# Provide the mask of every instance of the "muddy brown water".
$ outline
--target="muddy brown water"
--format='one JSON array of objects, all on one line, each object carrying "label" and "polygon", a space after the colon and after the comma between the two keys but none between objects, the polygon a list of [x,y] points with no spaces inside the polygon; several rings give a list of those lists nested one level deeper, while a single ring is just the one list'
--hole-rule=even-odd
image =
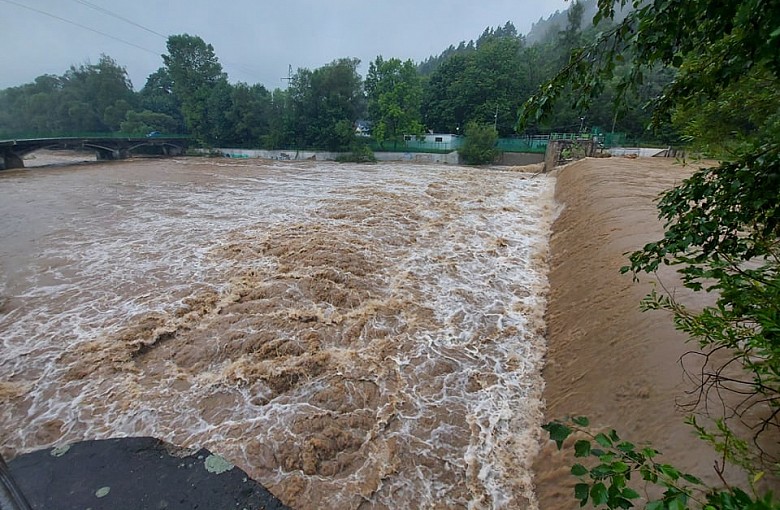
[{"label": "muddy brown water", "polygon": [[295,508],[535,508],[531,473],[541,417],[541,383],[548,241],[553,212],[554,178],[501,170],[393,163],[365,166],[328,164],[181,159],[131,161],[0,172],[0,401],[0,443],[5,456],[77,440],[149,434],[183,446],[203,446],[228,458]]}]

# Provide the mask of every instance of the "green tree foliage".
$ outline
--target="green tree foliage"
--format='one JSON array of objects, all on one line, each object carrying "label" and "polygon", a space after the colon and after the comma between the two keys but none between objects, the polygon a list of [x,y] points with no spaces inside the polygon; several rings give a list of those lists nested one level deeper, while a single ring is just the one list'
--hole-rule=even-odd
[{"label": "green tree foliage", "polygon": [[[605,77],[594,94],[593,100],[586,104],[580,104],[581,93],[565,82],[558,92],[558,100],[549,105],[543,117],[526,119],[520,129],[529,132],[576,132],[582,127],[588,132],[595,127],[605,132],[615,131],[625,133],[634,139],[657,139],[666,144],[674,143],[677,139],[673,130],[665,125],[655,133],[647,133],[647,127],[650,122],[650,111],[644,107],[653,98],[672,80],[674,73],[666,67],[658,65],[647,70],[642,81],[621,101],[623,81],[630,76],[633,57],[631,47],[626,47],[616,54],[616,63],[610,77]],[[597,11],[596,0],[585,0],[573,3],[569,11],[551,17],[556,23],[545,25],[548,34],[526,52],[525,60],[529,68],[530,81],[536,89],[568,65],[572,52],[581,46],[590,44],[616,24],[612,19],[601,19],[596,26],[588,26],[587,22]],[[628,13],[627,9],[616,11],[616,19],[620,19]],[[558,24],[565,28],[559,29]]]},{"label": "green tree foliage", "polygon": [[688,98],[673,110],[672,119],[674,124],[693,148],[714,157],[729,159],[765,129],[770,129],[770,123],[777,122],[778,108],[780,101],[780,84],[775,76],[765,69],[758,67],[724,87],[715,96],[703,95],[695,95]]},{"label": "green tree foliage", "polygon": [[216,56],[213,46],[204,42],[200,37],[183,34],[169,37],[167,43],[168,54],[162,56],[166,71],[172,83],[171,88],[180,103],[186,127],[196,138],[205,143],[212,143],[219,140],[224,130],[221,117],[224,113],[218,110],[225,105],[225,99],[229,94],[226,76]]},{"label": "green tree foliage", "polygon": [[472,121],[467,124],[465,132],[465,141],[460,153],[468,165],[481,165],[494,163],[500,154],[496,146],[498,139],[498,133],[492,125],[476,123],[476,121]]},{"label": "green tree foliage", "polygon": [[125,69],[108,56],[102,55],[97,64],[72,67],[63,77],[63,100],[60,104],[61,111],[68,113],[61,115],[63,127],[66,131],[109,131],[117,129],[134,100],[133,90]]},{"label": "green tree foliage", "polygon": [[[560,450],[571,436],[577,440],[573,443],[574,455],[579,461],[571,467],[571,474],[579,479],[574,488],[574,496],[582,506],[591,505],[595,508],[622,509],[633,508],[642,496],[632,486],[643,489],[650,484],[661,488],[652,495],[644,491],[647,498],[644,508],[650,510],[684,510],[690,508],[702,508],[706,510],[780,510],[780,502],[773,501],[771,493],[758,498],[737,487],[726,490],[712,490],[694,475],[683,472],[671,465],[660,462],[662,453],[650,447],[639,447],[633,443],[621,438],[615,430],[593,433],[589,427],[589,420],[585,417],[576,417],[561,421],[553,421],[543,426]],[[640,480],[645,487],[639,487]]]},{"label": "green tree foliage", "polygon": [[127,111],[125,120],[121,122],[120,127],[121,132],[129,134],[140,135],[145,135],[151,132],[155,131],[163,133],[176,133],[178,126],[177,120],[165,114],[146,110],[142,111]]},{"label": "green tree foliage", "polygon": [[288,91],[276,89],[271,93],[269,107],[269,133],[261,137],[261,146],[267,149],[277,149],[293,146],[294,135],[291,103]]},{"label": "green tree foliage", "polygon": [[165,66],[161,68],[149,75],[145,85],[139,94],[139,99],[140,107],[144,110],[167,115],[176,120],[177,124],[172,133],[184,133],[186,130],[179,100],[173,91],[173,81]]},{"label": "green tree foliage", "polygon": [[423,101],[422,111],[426,126],[434,131],[456,133],[470,121],[495,124],[500,134],[507,135],[514,131],[515,113],[522,98],[527,97],[532,87],[524,75],[525,67],[522,62],[522,42],[518,37],[504,36],[485,36],[473,52],[453,56],[440,65],[431,77]]},{"label": "green tree foliage", "polygon": [[422,87],[421,80],[412,61],[408,60],[404,62],[394,58],[386,61],[380,56],[370,64],[364,85],[367,97],[369,117],[373,120],[373,136],[381,145],[385,140],[397,141],[404,135],[419,134],[423,132],[420,110],[422,95]]},{"label": "green tree foliage", "polygon": [[136,99],[125,69],[108,56],[102,55],[97,64],[86,64],[77,67],[73,66],[62,76],[43,75],[37,78],[33,83],[0,91],[0,130],[5,132],[48,135],[82,131],[110,131],[118,129],[126,114],[134,106]]},{"label": "green tree foliage", "polygon": [[468,106],[457,94],[457,89],[462,87],[458,80],[465,72],[469,64],[469,58],[463,54],[452,56],[445,61],[430,78],[425,89],[423,102],[421,108],[425,126],[429,129],[444,133],[461,133],[461,126],[465,126]]},{"label": "green tree foliage", "polygon": [[462,40],[458,46],[451,45],[437,56],[432,56],[427,58],[417,66],[419,74],[423,77],[427,77],[433,74],[438,68],[441,65],[450,58],[456,55],[465,54],[472,52],[486,40],[494,38],[518,38],[520,37],[515,26],[511,21],[507,21],[503,27],[487,27],[477,41],[472,40],[467,43]]},{"label": "green tree foliage", "polygon": [[[768,446],[776,446],[780,427],[780,197],[780,103],[776,92],[780,83],[780,5],[777,1],[745,0],[730,2],[652,0],[644,2],[634,1],[627,18],[599,36],[589,47],[575,51],[568,65],[525,105],[524,120],[545,114],[570,84],[577,93],[574,103],[585,108],[603,89],[605,81],[615,78],[615,69],[628,48],[633,56],[629,73],[619,78],[618,96],[642,83],[647,72],[660,64],[676,69],[674,78],[653,101],[653,116],[656,126],[675,114],[693,139],[712,149],[718,140],[706,133],[732,133],[721,145],[722,164],[702,169],[660,198],[658,209],[666,229],[664,238],[630,255],[630,263],[622,271],[653,272],[663,263],[676,266],[685,286],[693,290],[716,292],[716,304],[699,310],[688,309],[669,295],[654,292],[642,303],[645,308],[671,310],[677,327],[697,343],[705,366],[699,370],[702,403],[707,396],[731,392],[739,398],[727,407],[730,413],[716,417],[716,431],[691,421],[700,436],[724,454],[724,458],[757,474],[780,471],[780,463]],[[707,508],[778,508],[771,495],[749,495],[735,488],[711,489],[706,502],[692,502],[691,506]],[[596,20],[613,17],[616,5],[610,0],[600,0]],[[733,426],[737,420],[750,427],[749,437],[740,437],[742,428]],[[725,367],[740,366],[743,374],[726,376]],[[686,508],[687,502],[655,508]],[[684,114],[698,112],[687,120]]]},{"label": "green tree foliage", "polygon": [[271,129],[272,105],[272,94],[262,85],[249,85],[240,82],[232,88],[229,109],[226,114],[226,120],[231,127],[232,137],[229,145],[236,146],[256,147],[261,145],[263,140],[269,135]]},{"label": "green tree foliage", "polygon": [[299,69],[292,79],[289,92],[292,122],[292,127],[297,147],[313,147],[334,150],[348,149],[353,142],[355,121],[362,115],[365,107],[364,97],[362,93],[362,81],[357,71],[360,60],[344,58],[336,60],[316,70]]}]

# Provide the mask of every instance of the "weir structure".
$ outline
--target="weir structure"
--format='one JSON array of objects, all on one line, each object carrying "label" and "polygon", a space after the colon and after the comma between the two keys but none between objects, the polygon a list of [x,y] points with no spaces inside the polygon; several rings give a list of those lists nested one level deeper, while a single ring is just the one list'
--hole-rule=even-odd
[{"label": "weir structure", "polygon": [[153,133],[146,136],[134,136],[111,134],[100,134],[84,136],[71,136],[36,138],[27,138],[0,140],[0,154],[2,158],[0,162],[0,170],[5,169],[24,168],[24,156],[37,150],[42,149],[94,150],[98,160],[115,160],[128,158],[133,150],[143,147],[157,147],[162,155],[175,156],[183,154],[189,140],[189,136],[183,135],[158,135]]}]

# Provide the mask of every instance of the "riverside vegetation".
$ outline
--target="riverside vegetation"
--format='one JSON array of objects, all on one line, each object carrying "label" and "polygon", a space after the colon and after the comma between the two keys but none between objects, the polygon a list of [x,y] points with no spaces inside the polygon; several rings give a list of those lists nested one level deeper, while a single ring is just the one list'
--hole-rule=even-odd
[{"label": "riverside vegetation", "polygon": [[[528,101],[522,114],[525,122],[545,116],[567,90],[574,90],[574,108],[586,107],[603,89],[627,54],[633,55],[629,73],[620,76],[617,89],[623,93],[642,84],[645,74],[661,67],[673,69],[676,77],[662,89],[653,102],[653,124],[657,129],[670,119],[677,123],[689,145],[721,160],[719,165],[701,169],[677,187],[664,194],[658,204],[659,216],[665,223],[665,237],[629,255],[629,264],[620,271],[653,273],[661,264],[676,266],[684,286],[696,292],[715,292],[715,304],[693,311],[664,291],[654,291],[642,302],[642,308],[672,311],[676,328],[688,334],[697,348],[690,354],[704,360],[698,376],[698,405],[690,410],[707,414],[706,400],[728,394],[721,415],[708,415],[713,425],[706,425],[692,413],[687,422],[723,457],[715,467],[724,485],[707,487],[698,478],[661,462],[657,451],[622,440],[616,431],[593,432],[585,416],[553,421],[544,426],[560,449],[572,434],[575,457],[583,460],[570,469],[580,479],[574,494],[583,506],[630,509],[641,496],[630,484],[638,479],[661,488],[654,497],[651,490],[645,509],[779,509],[780,501],[769,491],[760,489],[760,479],[780,475],[780,462],[776,450],[780,428],[780,280],[780,54],[780,2],[755,0],[716,3],[704,0],[600,1],[594,22],[615,17],[615,4],[634,9],[619,23],[599,34],[593,42],[574,51],[566,67]],[[730,486],[723,476],[726,463],[735,465],[748,472],[748,487]]]},{"label": "riverside vegetation", "polygon": [[[354,151],[356,143],[368,144],[373,150],[403,147],[404,136],[428,132],[464,134],[469,123],[493,127],[502,138],[516,134],[517,109],[543,83],[563,67],[572,48],[592,40],[615,22],[606,19],[596,27],[585,27],[583,20],[596,10],[596,0],[587,0],[537,23],[527,36],[519,34],[512,23],[487,29],[475,40],[454,45],[420,63],[381,56],[370,62],[365,78],[359,76],[357,58],[338,58],[316,69],[301,68],[292,73],[288,88],[271,90],[260,84],[230,83],[213,46],[194,34],[170,35],[161,67],[148,77],[144,86],[135,92],[124,67],[107,55],[97,62],[73,66],[60,76],[42,75],[32,83],[0,90],[0,137],[45,136],[83,132],[119,132],[144,135],[151,132],[190,134],[200,146],[275,149],[319,149],[333,151]],[[659,137],[644,129],[650,117],[639,105],[615,111],[611,108],[617,82],[606,84],[601,99],[583,113],[560,107],[544,120],[525,127],[524,134],[555,131],[569,132],[594,126],[623,132],[634,138]],[[671,73],[661,67],[653,72],[630,104],[641,105],[670,80]],[[357,120],[369,120],[373,123],[372,138],[354,136]],[[661,135],[665,143],[676,142],[673,127]],[[621,64],[618,73],[628,72],[628,64]]]}]

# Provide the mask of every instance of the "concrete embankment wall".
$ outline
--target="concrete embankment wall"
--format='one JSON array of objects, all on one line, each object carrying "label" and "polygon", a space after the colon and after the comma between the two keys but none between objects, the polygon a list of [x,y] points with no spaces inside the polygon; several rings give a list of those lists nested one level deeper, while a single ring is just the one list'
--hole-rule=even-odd
[{"label": "concrete embankment wall", "polygon": [[[275,160],[308,160],[335,161],[339,155],[345,153],[320,151],[294,150],[258,150],[222,148],[215,150],[227,157],[244,158],[257,158]],[[395,161],[401,161],[419,163],[432,163],[458,165],[463,163],[457,150],[446,154],[406,152],[375,152],[374,155],[377,160],[386,162]],[[504,153],[497,164],[511,166],[523,166],[542,162],[545,158],[543,154],[523,153]],[[209,153],[204,148],[203,153]]]},{"label": "concrete embankment wall", "polygon": [[507,166],[523,166],[541,163],[544,162],[545,156],[544,154],[536,153],[512,153],[506,152],[502,154],[500,159],[497,163],[498,165]]},{"label": "concrete embankment wall", "polygon": [[409,152],[405,153],[393,152],[375,152],[374,155],[378,161],[404,161],[420,163],[439,163],[457,165],[461,163],[459,153],[455,151],[445,154],[423,153],[413,153]]},{"label": "concrete embankment wall", "polygon": [[[334,161],[341,155],[347,153],[336,152],[301,150],[260,150],[220,148],[214,150],[222,154],[226,157],[237,158],[257,158],[275,160],[309,160]],[[401,152],[375,152],[374,156],[379,161],[404,161],[420,163],[439,163],[456,165],[460,163],[459,153],[453,152],[445,154]],[[204,153],[211,152],[203,149]]]},{"label": "concrete embankment wall", "polygon": [[321,160],[325,161],[334,160],[342,153],[336,152],[317,151],[305,150],[263,150],[247,149],[225,148],[218,148],[210,151],[205,149],[201,152],[208,153],[212,153],[215,151],[226,157],[237,158],[255,158],[275,160]]}]

